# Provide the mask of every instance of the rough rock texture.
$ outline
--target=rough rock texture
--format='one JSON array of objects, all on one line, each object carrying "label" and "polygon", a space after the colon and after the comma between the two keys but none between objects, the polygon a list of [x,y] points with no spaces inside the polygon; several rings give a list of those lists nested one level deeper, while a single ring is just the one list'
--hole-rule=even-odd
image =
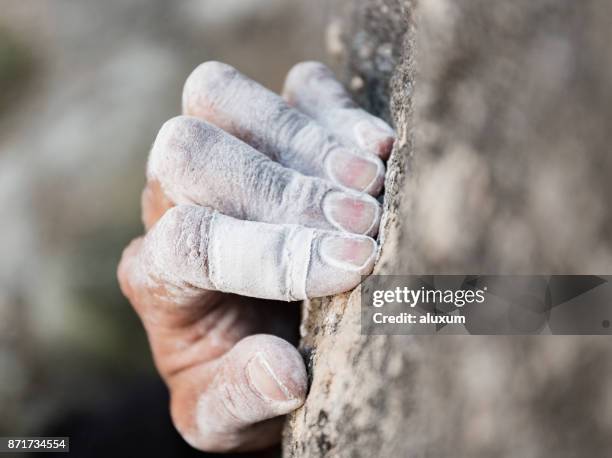
[{"label": "rough rock texture", "polygon": [[[612,109],[612,27],[612,3],[604,1],[540,0],[489,1],[485,0],[363,0],[350,12],[341,4],[341,20],[333,21],[329,35],[332,50],[342,58],[347,82],[368,109],[392,119],[399,135],[387,176],[381,252],[376,273],[612,273],[612,215],[609,198],[612,194],[612,156],[610,152]],[[307,358],[312,382],[307,404],[288,419],[283,449],[286,456],[471,457],[603,457],[612,454],[612,340],[608,337],[360,336],[359,290],[351,293],[305,304],[301,344]]]}]

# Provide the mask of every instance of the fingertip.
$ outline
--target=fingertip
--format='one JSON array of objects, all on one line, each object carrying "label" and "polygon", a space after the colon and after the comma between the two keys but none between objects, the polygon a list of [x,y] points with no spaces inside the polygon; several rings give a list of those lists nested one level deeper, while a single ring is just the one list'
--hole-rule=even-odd
[{"label": "fingertip", "polygon": [[364,155],[356,154],[345,148],[337,148],[329,153],[325,161],[326,172],[333,182],[343,187],[376,196],[380,194],[384,184],[385,174],[385,167],[380,158],[372,155]]},{"label": "fingertip", "polygon": [[314,245],[307,282],[307,291],[308,297],[318,297],[336,294],[350,290],[359,284],[363,275],[368,275],[373,269],[378,249],[376,242],[371,237],[331,232],[326,232],[319,237]]},{"label": "fingertip", "polygon": [[373,150],[383,161],[387,161],[391,154],[396,138],[393,136],[388,136],[375,143]]},{"label": "fingertip", "polygon": [[334,234],[328,234],[322,238],[319,244],[319,253],[322,259],[329,265],[362,275],[370,272],[373,265],[373,260],[376,250],[376,243],[371,237]]},{"label": "fingertip", "polygon": [[370,184],[364,191],[365,192],[373,196],[379,196],[383,188],[384,184],[386,169],[385,165],[379,157],[375,156],[370,156],[369,159],[373,161],[376,165],[376,175],[374,180]]},{"label": "fingertip", "polygon": [[363,116],[369,118],[358,122],[353,127],[353,135],[358,146],[364,150],[374,154],[383,160],[387,160],[393,147],[395,140],[395,133],[389,125],[380,119],[374,117],[364,112]]},{"label": "fingertip", "polygon": [[377,200],[368,194],[336,191],[332,191],[325,195],[322,202],[322,206],[323,212],[327,220],[331,225],[340,230],[352,233],[373,236],[377,234],[381,215],[381,207]]}]

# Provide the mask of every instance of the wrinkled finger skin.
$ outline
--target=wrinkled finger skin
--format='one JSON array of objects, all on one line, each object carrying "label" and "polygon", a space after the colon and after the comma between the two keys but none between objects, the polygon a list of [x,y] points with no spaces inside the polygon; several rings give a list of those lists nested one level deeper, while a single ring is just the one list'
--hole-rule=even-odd
[{"label": "wrinkled finger skin", "polygon": [[[376,155],[340,142],[330,128],[332,124],[323,125],[286,103],[282,98],[249,79],[232,67],[216,62],[208,62],[199,66],[188,78],[183,94],[184,113],[200,117],[214,124],[241,139],[281,164],[308,175],[321,177],[342,186],[375,195],[379,195],[384,179],[384,165]],[[364,112],[362,116],[371,116]]]},{"label": "wrinkled finger skin", "polygon": [[[361,275],[371,272],[376,252],[375,236],[381,211],[375,198],[381,192],[384,169],[381,160],[388,156],[394,137],[389,125],[358,108],[324,65],[311,62],[298,64],[289,74],[282,99],[225,64],[207,63],[197,68],[188,79],[182,96],[186,117],[174,119],[161,129],[150,156],[146,186],[142,195],[142,217],[147,234],[132,241],[124,251],[118,270],[119,285],[144,324],[158,371],[170,389],[172,421],[185,440],[197,449],[214,452],[259,450],[279,441],[284,415],[301,406],[308,390],[304,362],[296,349],[299,314],[298,303],[261,298],[293,299],[339,293],[356,286]],[[272,258],[253,258],[242,266],[231,233],[241,237],[241,247],[253,246],[252,252],[268,253],[256,244],[262,240],[278,241],[278,268]],[[277,288],[267,290],[255,284],[240,284],[241,274],[231,277],[235,267],[248,269]],[[310,189],[310,195],[300,197],[296,189]],[[259,182],[261,176],[268,176],[268,183]]]},{"label": "wrinkled finger skin", "polygon": [[[175,426],[188,443],[199,449],[209,451],[246,450],[263,448],[277,442],[281,424],[281,419],[263,421],[292,411],[303,402],[306,390],[306,375],[301,357],[288,342],[295,344],[297,340],[298,312],[296,304],[254,299],[211,291],[187,293],[178,296],[161,284],[155,287],[143,285],[138,277],[139,250],[143,238],[135,240],[125,251],[118,272],[121,287],[141,318],[148,336],[156,367],[171,391],[171,412]],[[234,374],[247,374],[248,366],[241,366],[235,356],[228,358],[232,351],[258,361],[263,355],[274,374],[269,377],[263,370],[257,379],[241,377]],[[249,387],[263,385],[263,389]],[[253,336],[258,339],[249,343]]]}]

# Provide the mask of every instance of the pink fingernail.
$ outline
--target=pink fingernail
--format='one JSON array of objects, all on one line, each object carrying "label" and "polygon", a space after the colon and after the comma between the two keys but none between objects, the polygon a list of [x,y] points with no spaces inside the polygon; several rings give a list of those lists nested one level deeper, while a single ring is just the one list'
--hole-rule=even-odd
[{"label": "pink fingernail", "polygon": [[395,138],[393,130],[382,121],[380,126],[369,121],[361,121],[355,125],[353,129],[357,143],[360,147],[367,151],[375,154],[383,159],[388,159],[394,144]]},{"label": "pink fingernail", "polygon": [[329,174],[338,183],[349,188],[370,193],[378,193],[382,185],[384,167],[373,159],[362,157],[343,149],[337,149],[329,154],[327,161]]},{"label": "pink fingernail", "polygon": [[273,401],[287,401],[295,399],[288,390],[281,382],[274,372],[270,365],[261,353],[257,353],[249,362],[247,368],[247,376],[254,389],[264,398]]},{"label": "pink fingernail", "polygon": [[360,271],[369,266],[373,261],[376,245],[372,238],[360,236],[335,236],[331,235],[324,238],[321,243],[320,249],[320,253],[323,259],[331,265],[350,271]]},{"label": "pink fingernail", "polygon": [[376,200],[366,195],[360,196],[355,196],[342,192],[334,191],[327,194],[324,199],[322,205],[324,214],[329,222],[335,227],[339,229],[358,234],[366,234],[373,235],[376,231],[380,215],[380,207]]}]

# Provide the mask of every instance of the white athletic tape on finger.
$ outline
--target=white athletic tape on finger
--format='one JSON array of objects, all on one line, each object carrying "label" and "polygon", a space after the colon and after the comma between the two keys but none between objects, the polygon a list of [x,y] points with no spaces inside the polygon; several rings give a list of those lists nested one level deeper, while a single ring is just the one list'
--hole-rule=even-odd
[{"label": "white athletic tape on finger", "polygon": [[238,220],[215,212],[210,224],[208,253],[209,279],[217,290],[248,296],[270,299],[293,301],[307,298],[306,283],[310,264],[312,243],[316,230],[296,225],[276,225]]}]

